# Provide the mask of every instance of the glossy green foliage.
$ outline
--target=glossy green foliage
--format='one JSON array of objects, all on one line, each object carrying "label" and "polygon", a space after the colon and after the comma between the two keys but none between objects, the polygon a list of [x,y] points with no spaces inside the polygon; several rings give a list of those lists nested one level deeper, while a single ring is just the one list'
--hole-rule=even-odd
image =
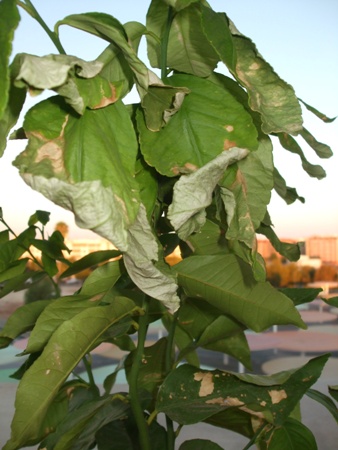
[{"label": "glossy green foliage", "polygon": [[[300,145],[305,142],[319,158],[329,158],[333,151],[304,128],[300,103],[325,122],[334,121],[297,98],[292,87],[278,76],[250,39],[240,33],[225,12],[217,13],[203,0],[151,0],[144,24],[134,22],[123,23],[105,12],[78,13],[57,21],[52,32],[29,0],[0,0],[0,155],[5,150],[8,135],[18,119],[28,92],[53,91],[53,95],[34,105],[25,115],[23,126],[10,137],[28,139],[26,149],[13,161],[26,183],[58,205],[73,212],[77,224],[110,241],[117,248],[92,253],[75,262],[69,262],[69,250],[60,232],[45,236],[50,213],[38,210],[29,218],[27,229],[16,236],[0,211],[0,298],[47,280],[52,289],[52,299],[43,298],[16,309],[0,332],[0,348],[9,347],[15,339],[29,333],[26,347],[20,356],[23,363],[13,376],[18,382],[11,436],[3,450],[15,450],[34,444],[48,450],[113,450],[174,450],[176,436],[184,425],[204,421],[224,430],[240,433],[261,450],[316,449],[316,441],[310,430],[300,422],[299,401],[306,394],[324,406],[337,421],[337,386],[330,386],[331,397],[310,388],[318,379],[329,355],[315,357],[302,367],[267,376],[200,367],[201,350],[231,356],[249,370],[253,367],[245,330],[261,332],[276,324],[306,328],[296,306],[314,300],[319,290],[275,289],[266,280],[264,260],[257,251],[257,233],[265,235],[279,253],[292,262],[300,257],[300,245],[281,242],[274,232],[268,209],[273,189],[288,203],[303,199],[294,187],[289,187],[273,162],[273,136],[277,136],[285,150],[299,155],[303,169],[318,180],[326,176],[323,168],[308,161]],[[11,55],[13,35],[20,21],[20,6],[42,26],[60,54],[40,56],[26,53]],[[60,27],[74,28],[104,41],[106,48],[90,62],[65,52],[59,36]],[[98,387],[92,353],[100,347],[123,356]],[[73,295],[63,295],[58,282],[86,270],[91,273]],[[180,450],[219,450],[219,444],[197,437],[181,444]],[[128,106],[126,96],[136,87],[140,100]],[[143,36],[146,42],[148,61],[138,49]],[[121,374],[128,386],[117,392]],[[165,414],[165,426],[157,418],[160,412]],[[177,265],[168,264],[174,251]],[[27,262],[34,263],[36,268],[27,272]],[[69,266],[59,273],[60,262]]]}]

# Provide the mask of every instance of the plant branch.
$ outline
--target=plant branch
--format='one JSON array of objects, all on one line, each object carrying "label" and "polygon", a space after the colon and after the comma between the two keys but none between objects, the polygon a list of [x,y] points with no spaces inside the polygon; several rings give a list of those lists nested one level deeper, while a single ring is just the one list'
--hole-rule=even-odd
[{"label": "plant branch", "polygon": [[148,328],[148,316],[149,300],[146,295],[143,306],[144,315],[140,316],[139,322],[138,339],[137,345],[134,356],[129,379],[129,392],[131,408],[135,419],[139,434],[139,442],[142,450],[151,450],[148,428],[148,425],[140,401],[138,387],[138,379],[140,364],[141,366],[144,350],[144,346]]},{"label": "plant branch", "polygon": [[161,58],[160,62],[161,74],[161,78],[164,79],[167,75],[167,54],[169,37],[171,25],[173,20],[174,16],[173,8],[169,5],[168,10],[167,20],[164,32],[162,37],[161,44]]},{"label": "plant branch", "polygon": [[22,1],[17,0],[17,5],[24,9],[29,15],[37,21],[47,34],[50,38],[60,54],[66,54],[66,53],[63,47],[57,34],[48,27],[46,23],[42,18],[30,0],[26,0]]}]

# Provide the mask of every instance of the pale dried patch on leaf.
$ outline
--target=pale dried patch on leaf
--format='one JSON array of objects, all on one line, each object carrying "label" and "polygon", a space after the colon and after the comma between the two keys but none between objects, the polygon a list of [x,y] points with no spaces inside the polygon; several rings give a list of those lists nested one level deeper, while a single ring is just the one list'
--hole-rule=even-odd
[{"label": "pale dried patch on leaf", "polygon": [[119,97],[117,94],[116,86],[115,85],[110,83],[111,94],[109,97],[105,96],[102,87],[101,90],[102,96],[101,100],[98,104],[93,106],[92,109],[99,109],[107,106],[111,104],[116,102],[119,98]]},{"label": "pale dried patch on leaf", "polygon": [[232,125],[225,125],[224,127],[226,131],[231,132],[235,131],[234,130],[234,126]]},{"label": "pale dried patch on leaf", "polygon": [[63,150],[58,143],[54,141],[50,141],[41,146],[38,150],[37,156],[36,157],[35,162],[38,163],[46,159],[50,161],[52,165],[55,174],[61,173],[65,173],[65,167],[63,161]]},{"label": "pale dried patch on leaf", "polygon": [[284,391],[286,390],[273,390],[268,392],[271,398],[272,404],[277,404],[281,402],[282,400],[287,398],[287,393]]},{"label": "pale dried patch on leaf", "polygon": [[194,374],[194,380],[197,381],[201,381],[201,387],[200,385],[199,395],[200,397],[204,397],[209,395],[213,393],[214,389],[213,374],[210,372],[205,373],[199,372]]},{"label": "pale dried patch on leaf", "polygon": [[223,149],[225,150],[229,150],[231,148],[236,147],[237,143],[228,139],[225,139]]}]

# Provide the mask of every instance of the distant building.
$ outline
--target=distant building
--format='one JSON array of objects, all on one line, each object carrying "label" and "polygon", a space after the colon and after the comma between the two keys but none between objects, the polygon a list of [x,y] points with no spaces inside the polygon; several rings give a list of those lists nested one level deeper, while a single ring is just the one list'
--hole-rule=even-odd
[{"label": "distant building", "polygon": [[[257,250],[265,260],[270,258],[273,254],[275,254],[280,257],[281,256],[276,250],[268,239],[257,239]],[[279,239],[283,242],[286,242],[295,244],[299,241],[291,239],[290,239]]]},{"label": "distant building", "polygon": [[306,239],[305,244],[305,249],[306,255],[312,258],[320,258],[323,263],[328,263],[338,265],[338,236],[313,236]]},{"label": "distant building", "polygon": [[117,249],[108,240],[102,239],[76,239],[72,240],[68,240],[65,242],[67,246],[71,251],[70,256],[72,260],[78,260],[87,255],[95,251],[110,250]]},{"label": "distant building", "polygon": [[299,260],[297,262],[298,265],[306,267],[311,267],[315,269],[319,269],[320,268],[322,264],[322,260],[320,258],[314,257],[310,257],[306,255],[301,255]]}]

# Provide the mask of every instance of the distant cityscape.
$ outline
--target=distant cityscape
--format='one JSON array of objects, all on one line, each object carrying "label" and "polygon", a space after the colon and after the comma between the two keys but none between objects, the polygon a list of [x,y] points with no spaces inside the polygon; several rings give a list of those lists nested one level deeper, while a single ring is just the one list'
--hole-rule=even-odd
[{"label": "distant cityscape", "polygon": [[[317,268],[322,264],[338,265],[338,235],[336,236],[315,236],[309,237],[300,242],[301,243],[301,256],[298,264]],[[90,253],[95,251],[113,249],[115,248],[110,242],[104,239],[75,239],[71,240],[67,239],[66,244],[71,250],[71,255],[73,260],[78,260]],[[257,239],[258,251],[264,259],[270,258],[276,251],[268,239]],[[299,242],[294,239],[280,239],[283,241],[293,243]]]},{"label": "distant cityscape", "polygon": [[[338,235],[333,236],[312,236],[300,241],[301,247],[301,256],[298,262],[298,264],[317,268],[324,264],[338,265]],[[269,240],[265,239],[258,239],[258,251],[264,259],[268,259],[276,252]],[[281,241],[293,243],[300,242],[293,239],[281,239]]]}]

